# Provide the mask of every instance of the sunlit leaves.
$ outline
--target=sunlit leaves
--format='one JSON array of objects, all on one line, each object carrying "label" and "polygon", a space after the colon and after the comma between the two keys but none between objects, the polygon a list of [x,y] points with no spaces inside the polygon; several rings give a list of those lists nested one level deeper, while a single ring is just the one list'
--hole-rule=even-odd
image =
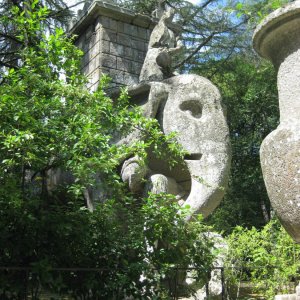
[{"label": "sunlit leaves", "polygon": [[275,294],[287,294],[293,292],[294,287],[289,288],[290,282],[294,276],[297,276],[297,272],[299,268],[300,247],[293,242],[291,238],[275,218],[259,231],[253,227],[250,229],[245,229],[239,226],[228,236],[227,240],[229,248],[227,253],[226,264],[228,266],[227,273],[228,283],[239,285],[242,280],[246,280],[252,283],[257,292],[267,299],[274,299]]}]

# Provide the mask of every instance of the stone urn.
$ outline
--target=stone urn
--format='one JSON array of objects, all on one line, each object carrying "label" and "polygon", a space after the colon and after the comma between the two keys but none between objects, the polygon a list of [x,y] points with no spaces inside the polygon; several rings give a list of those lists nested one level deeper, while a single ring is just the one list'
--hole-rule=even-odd
[{"label": "stone urn", "polygon": [[284,227],[296,242],[300,243],[300,1],[296,1],[271,13],[257,28],[254,34],[253,41],[254,49],[263,57],[271,61],[278,70],[277,80],[279,97],[280,115],[280,124],[277,129],[272,132],[266,137],[261,146],[260,155],[262,170],[269,197],[272,205]]}]

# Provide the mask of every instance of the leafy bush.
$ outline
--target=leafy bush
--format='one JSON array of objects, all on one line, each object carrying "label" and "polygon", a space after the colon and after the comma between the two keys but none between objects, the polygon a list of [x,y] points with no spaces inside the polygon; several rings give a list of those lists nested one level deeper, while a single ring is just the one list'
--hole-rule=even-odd
[{"label": "leafy bush", "polygon": [[[274,299],[274,295],[295,292],[295,280],[299,277],[300,259],[300,245],[295,244],[291,238],[286,232],[280,224],[277,219],[272,219],[262,230],[257,230],[256,228],[246,229],[239,226],[227,237],[227,241],[229,248],[226,260],[226,266],[228,285],[238,287],[241,281],[247,281],[252,283],[256,292],[257,292],[267,299]],[[239,294],[239,288],[235,293]],[[233,297],[235,300],[237,297]]]},{"label": "leafy bush", "polygon": [[[0,241],[1,245],[0,266],[32,266],[32,278],[26,287],[38,291],[36,300],[41,290],[50,290],[60,295],[68,294],[74,299],[123,299],[127,296],[132,296],[136,299],[169,299],[174,293],[174,285],[177,269],[184,269],[192,263],[197,269],[198,280],[204,279],[213,259],[212,250],[212,241],[207,238],[205,234],[208,228],[199,221],[187,224],[183,219],[184,214],[170,196],[162,195],[148,197],[141,202],[129,197],[122,200],[110,200],[101,205],[92,213],[86,209],[77,209],[71,205],[59,206],[55,205],[46,209],[41,209],[30,201],[22,204],[17,207],[3,199],[1,203],[1,227],[2,233]],[[11,272],[0,277],[1,285],[2,299],[10,299],[7,295],[22,295],[26,286],[21,272]],[[69,272],[56,272],[51,269],[60,268],[76,268]],[[75,271],[79,268],[91,269],[90,272]]]}]

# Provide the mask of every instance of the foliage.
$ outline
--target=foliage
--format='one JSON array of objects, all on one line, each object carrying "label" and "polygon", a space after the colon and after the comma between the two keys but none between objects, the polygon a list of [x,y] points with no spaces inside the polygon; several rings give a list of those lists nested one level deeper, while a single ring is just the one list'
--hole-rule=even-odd
[{"label": "foliage", "polygon": [[[53,33],[56,27],[64,27],[72,15],[72,11],[68,9],[67,2],[69,1],[57,0],[45,0],[41,1],[23,0],[1,0],[0,3],[0,78],[2,78],[2,72],[4,72],[6,67],[17,67],[19,56],[19,49],[25,46],[25,41],[19,38],[20,34],[18,26],[14,26],[14,16],[26,13],[24,14],[29,17],[31,13],[31,3],[42,9],[47,6],[48,14],[44,15],[44,19],[42,21],[47,30]],[[30,41],[34,43],[36,41]]]},{"label": "foliage", "polygon": [[216,229],[229,233],[237,225],[249,227],[253,226],[260,227],[264,226],[269,221],[270,213],[270,206],[262,176],[259,158],[259,150],[262,140],[278,125],[278,106],[275,69],[269,64],[265,63],[257,62],[239,55],[229,61],[222,61],[212,62],[204,69],[195,69],[195,72],[208,76],[220,89],[226,109],[232,147],[232,163],[229,186],[226,195],[221,204],[210,218],[209,223],[215,225]]},{"label": "foliage", "polygon": [[[166,0],[166,5],[175,9],[176,13],[176,22],[182,30],[179,30],[185,47],[184,55],[177,58],[175,66],[180,70],[188,70],[196,68],[200,66],[205,67],[206,63],[212,60],[225,60],[230,59],[238,54],[245,53],[249,56],[253,56],[251,38],[253,30],[262,19],[264,17],[273,10],[290,1],[288,0],[201,0],[195,5],[188,1],[176,0]],[[159,0],[122,0],[114,0],[119,4],[141,13],[150,15],[154,11],[158,4]]]},{"label": "foliage", "polygon": [[260,21],[270,13],[275,10],[281,7],[290,2],[292,2],[295,0],[264,0],[260,1],[246,0],[247,1],[242,1],[237,3],[235,7],[235,9],[237,12],[237,16],[241,17],[242,16],[247,16],[248,20],[248,22],[252,25],[256,26],[259,21]]},{"label": "foliage", "polygon": [[[22,272],[10,272],[0,276],[1,284],[0,291],[1,299],[10,299],[9,295],[22,295],[26,288],[36,292],[36,299],[38,299],[41,291],[49,290],[58,295],[68,295],[73,299],[123,299],[127,296],[132,296],[136,299],[170,299],[174,292],[173,285],[177,272],[177,268],[185,268],[191,263],[197,267],[198,280],[202,280],[210,266],[213,256],[211,250],[212,242],[207,239],[204,233],[208,228],[199,221],[187,224],[179,213],[180,209],[173,199],[165,195],[161,195],[137,201],[130,197],[125,197],[121,200],[109,200],[101,205],[92,213],[86,209],[75,207],[70,203],[63,205],[52,205],[46,209],[41,209],[39,203],[31,201],[20,203],[17,207],[5,199],[1,200],[1,265],[30,266],[34,269],[26,286],[25,282],[26,278]],[[71,271],[58,272],[52,269],[61,268],[71,268]]]},{"label": "foliage", "polygon": [[[234,53],[241,50],[244,45],[244,37],[246,18],[237,18],[233,14],[233,10],[229,8],[235,7],[236,1],[201,0],[195,5],[188,1],[174,0],[165,1],[167,6],[175,9],[176,15],[176,22],[179,26],[179,33],[182,37],[182,40],[185,47],[184,55],[179,57],[174,65],[180,70],[188,70],[200,64],[204,64],[211,59],[217,57],[222,58],[229,57]],[[116,2],[118,2],[125,6],[138,12],[150,15],[157,6],[159,1],[155,0],[143,0],[135,1],[127,0],[123,1],[121,0]]]},{"label": "foliage", "polygon": [[[290,1],[291,0],[228,0],[224,1],[216,0],[199,0],[196,6],[187,1],[175,0],[169,0],[164,2],[169,6],[175,8],[177,13],[176,20],[182,29],[180,33],[182,35],[186,50],[176,63],[176,68],[183,69],[189,69],[200,64],[204,65],[210,59],[220,59],[229,58],[236,53],[247,52],[251,47],[251,38],[252,30],[262,18],[272,10]],[[27,6],[27,1],[2,0],[0,3],[1,21],[0,26],[0,50],[1,56],[0,63],[0,67],[9,66],[15,66],[18,58],[18,48],[23,47],[24,43],[17,38],[18,34],[11,21],[12,17],[10,8],[14,5],[18,6],[20,12],[26,10],[30,13],[30,9]],[[55,26],[65,27],[70,20],[72,13],[68,6],[70,2],[61,0],[45,0],[37,2],[38,7],[49,7],[49,13],[44,21],[48,30],[53,31]],[[111,0],[109,1],[130,9],[137,12],[150,15],[154,11],[158,4],[158,0]],[[90,1],[78,1],[80,3],[85,2],[88,7]]]},{"label": "foliage", "polygon": [[[290,237],[279,223],[277,219],[273,219],[263,228],[260,231],[253,227],[250,229],[245,229],[239,226],[227,237],[228,251],[226,260],[227,272],[226,276],[229,284],[237,286],[242,281],[249,281],[254,284],[256,291],[266,299],[273,299],[276,294],[294,293],[296,284],[295,279],[297,279],[300,266],[300,246],[294,243]],[[237,290],[237,295],[232,297],[235,299],[238,297],[239,290]]]},{"label": "foliage", "polygon": [[[2,117],[0,123],[0,266],[11,266],[31,269],[29,277],[21,271],[1,273],[0,299],[22,299],[29,290],[33,299],[38,299],[42,289],[49,289],[59,294],[69,293],[73,299],[124,299],[126,294],[142,299],[169,299],[174,293],[174,287],[167,284],[176,274],[176,268],[186,267],[188,263],[193,263],[198,269],[198,275],[201,279],[212,261],[211,244],[202,234],[210,229],[199,221],[188,225],[184,220],[187,208],[181,210],[171,197],[166,195],[154,195],[139,200],[129,194],[119,178],[118,169],[123,160],[133,155],[147,159],[147,148],[156,149],[155,154],[169,160],[170,165],[183,158],[183,151],[174,141],[174,135],[166,136],[160,131],[157,121],[144,119],[137,108],[130,107],[125,89],[118,99],[112,100],[104,92],[106,77],[97,91],[92,94],[86,87],[86,79],[79,72],[79,60],[81,53],[63,33],[62,29],[56,29],[54,34],[46,32],[44,21],[50,13],[47,9],[39,6],[37,1],[32,0],[26,14],[17,5],[12,8],[12,21],[18,33],[18,38],[27,46],[19,51],[18,68],[6,68],[0,90],[1,99],[0,108]],[[101,176],[101,189],[108,192],[92,214],[86,207],[86,191],[96,186],[97,176]],[[116,134],[127,135],[137,130],[142,139],[129,145],[114,145],[113,140]],[[68,272],[56,272],[54,268],[76,268]],[[75,271],[77,268],[97,268],[92,272]],[[55,182],[54,178],[59,178],[61,185]]]}]

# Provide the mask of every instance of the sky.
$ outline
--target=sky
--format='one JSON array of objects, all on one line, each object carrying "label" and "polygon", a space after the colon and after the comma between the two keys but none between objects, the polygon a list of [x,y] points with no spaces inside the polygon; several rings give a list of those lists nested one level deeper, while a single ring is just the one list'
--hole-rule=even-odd
[{"label": "sky", "polygon": [[[79,1],[73,0],[66,0],[65,3],[69,4],[67,5],[72,5],[76,3],[77,2]],[[186,0],[194,4],[197,4],[202,1],[200,0]],[[77,8],[76,6],[76,10],[79,9],[80,9],[80,4]]]},{"label": "sky", "polygon": [[200,1],[201,0],[186,0],[194,4],[198,4]]}]

